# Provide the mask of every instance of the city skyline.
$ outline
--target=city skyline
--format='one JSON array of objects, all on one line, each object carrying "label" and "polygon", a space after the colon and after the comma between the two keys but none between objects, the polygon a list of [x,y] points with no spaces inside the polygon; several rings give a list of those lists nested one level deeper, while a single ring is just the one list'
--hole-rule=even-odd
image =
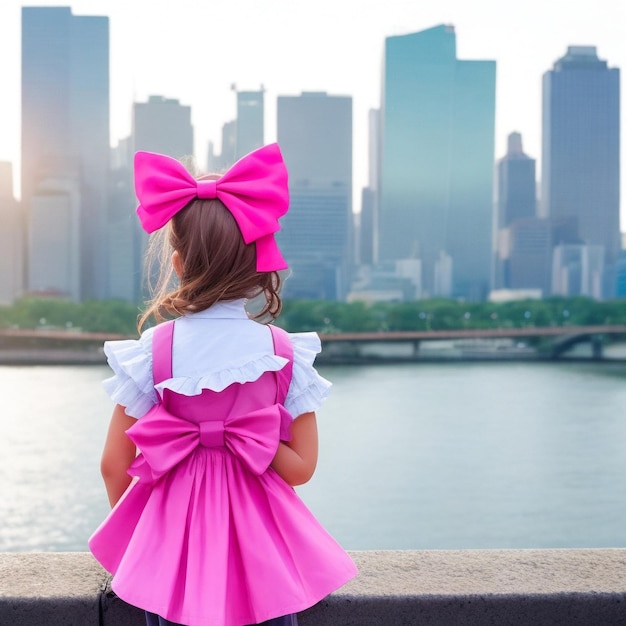
[{"label": "city skyline", "polygon": [[[290,258],[296,289],[298,256],[301,276],[312,276],[302,264],[320,263],[322,244],[336,239],[339,248],[322,255],[333,274],[320,272],[316,288],[301,286],[301,295],[340,299],[357,297],[348,286],[357,277],[358,293],[377,298],[461,297],[481,301],[490,292],[494,184],[496,60],[459,59],[454,25],[442,24],[413,33],[386,37],[381,79],[381,106],[369,111],[368,184],[374,192],[372,245],[375,266],[353,272],[352,236],[353,134],[352,97],[320,91],[303,91],[301,96],[277,96],[277,138],[284,150],[290,174],[293,219],[305,220],[329,210],[321,223],[340,219],[306,254],[304,244],[295,246]],[[132,153],[140,148],[181,157],[195,153],[192,107],[175,99],[153,94],[146,103],[134,102],[130,138],[124,138],[115,150],[110,150],[109,16],[75,16],[70,7],[22,7],[21,122],[23,231],[16,238],[25,242],[24,287],[27,293],[52,292],[69,294],[75,300],[131,295],[134,280],[111,282],[111,274],[142,275],[134,259],[143,247],[137,240],[121,255],[116,231],[133,212]],[[543,175],[538,217],[550,218],[554,245],[571,244],[577,247],[554,253],[552,291],[570,294],[570,282],[600,298],[613,294],[614,266],[620,248],[619,217],[619,70],[598,59],[595,46],[567,46],[567,53],[543,74],[542,141]],[[264,88],[246,92],[231,84],[237,103],[236,120],[222,125],[222,141],[235,141],[231,162],[264,142]],[[515,249],[498,248],[511,268],[537,230],[517,226],[508,232]],[[285,244],[296,236],[290,219],[284,223]],[[115,187],[109,187],[110,158],[116,160]],[[329,103],[349,102],[349,115],[341,114]],[[210,141],[206,155],[211,162],[215,153]],[[312,233],[303,223],[295,231]],[[203,172],[200,158],[196,172]]]},{"label": "city skyline", "polygon": [[[236,115],[236,103],[231,84],[242,90],[266,88],[266,143],[275,139],[276,100],[279,95],[297,95],[304,91],[320,91],[354,97],[354,205],[359,210],[361,188],[367,184],[368,109],[379,107],[380,73],[385,37],[422,30],[443,23],[453,24],[458,35],[458,57],[470,60],[493,59],[497,61],[495,161],[506,153],[506,138],[513,130],[523,133],[526,151],[532,158],[541,159],[541,78],[569,45],[595,45],[612,67],[626,67],[626,47],[619,32],[620,16],[626,17],[626,9],[604,0],[590,7],[581,2],[526,3],[524,10],[516,13],[493,1],[481,0],[470,7],[454,0],[443,1],[436,7],[417,6],[398,0],[382,3],[367,1],[358,4],[358,30],[350,29],[350,45],[346,47],[345,34],[354,23],[356,3],[318,3],[314,12],[281,0],[264,3],[262,8],[247,0],[228,6],[207,7],[189,0],[183,0],[174,7],[165,2],[151,2],[149,11],[141,0],[126,7],[99,0],[67,2],[76,15],[107,15],[111,24],[111,141],[112,145],[130,133],[132,101],[145,101],[151,95],[162,95],[192,107],[198,164],[203,166],[209,139],[219,145],[222,125]],[[19,62],[2,64],[0,78],[6,89],[0,119],[0,160],[9,160],[19,169]],[[8,0],[0,8],[0,52],[4,59],[19,59],[20,2]],[[168,31],[168,46],[158,45],[165,33],[155,26],[179,19],[186,26]],[[36,6],[60,6],[65,3],[42,0]],[[189,41],[197,42],[198,48],[188,48]]]}]

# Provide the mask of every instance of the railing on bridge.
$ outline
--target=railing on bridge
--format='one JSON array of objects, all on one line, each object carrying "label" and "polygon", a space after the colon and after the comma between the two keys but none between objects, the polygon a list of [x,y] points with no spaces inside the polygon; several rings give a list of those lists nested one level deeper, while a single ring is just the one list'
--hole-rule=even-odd
[{"label": "railing on bridge", "polygon": [[[517,328],[460,329],[438,330],[326,333],[321,332],[320,336],[323,342],[349,341],[376,341],[389,342],[413,340],[440,340],[482,338],[521,338],[588,335],[594,334],[609,335],[626,335],[626,325],[592,325],[590,326],[553,326],[541,327],[529,326]],[[10,338],[21,339],[61,340],[69,342],[101,342],[109,340],[134,338],[133,335],[58,329],[25,329],[5,328],[0,330],[0,340]]]},{"label": "railing on bridge", "polygon": [[[591,347],[588,358],[595,360],[603,360],[605,344],[621,337],[626,337],[626,325],[595,325],[591,326],[564,326],[478,329],[462,329],[419,331],[396,331],[368,333],[329,333],[320,335],[325,348],[320,360],[327,362],[354,362],[390,360],[399,361],[419,361],[444,358],[501,360],[522,359],[535,359],[552,360],[561,358],[577,344],[588,343]],[[425,343],[448,342],[453,344],[453,350],[421,350]],[[404,352],[378,349],[372,347],[403,343],[407,348]]]},{"label": "railing on bridge", "polygon": [[594,325],[592,326],[565,326],[506,328],[474,329],[433,330],[415,331],[396,331],[353,333],[322,333],[320,336],[323,342],[351,341],[363,341],[372,342],[376,341],[389,342],[396,342],[418,340],[486,339],[511,338],[522,338],[568,336],[593,335],[626,335],[626,325]]}]

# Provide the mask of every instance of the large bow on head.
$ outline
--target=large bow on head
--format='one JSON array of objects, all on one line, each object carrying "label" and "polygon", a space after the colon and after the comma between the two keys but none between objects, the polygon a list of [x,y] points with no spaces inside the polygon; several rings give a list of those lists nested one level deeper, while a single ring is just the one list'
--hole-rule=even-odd
[{"label": "large bow on head", "polygon": [[208,421],[199,423],[191,422],[170,413],[159,404],[126,431],[128,436],[137,446],[142,454],[135,459],[128,472],[131,476],[139,476],[141,480],[152,483],[187,457],[199,446],[212,447],[225,447],[243,462],[252,473],[260,475],[268,468],[274,457],[278,447],[281,421],[286,410],[280,403],[240,416],[230,416],[223,420]]},{"label": "large bow on head", "polygon": [[273,235],[280,229],[278,219],[287,212],[289,205],[288,174],[278,144],[272,144],[262,147],[241,158],[218,180],[195,180],[179,161],[168,156],[149,152],[137,152],[134,159],[135,175],[135,191],[140,203],[136,210],[145,232],[151,233],[162,227],[179,211],[195,198],[207,199],[218,198],[232,214],[247,245],[255,241],[257,257],[257,271],[264,272],[284,269],[288,267],[277,246]]}]

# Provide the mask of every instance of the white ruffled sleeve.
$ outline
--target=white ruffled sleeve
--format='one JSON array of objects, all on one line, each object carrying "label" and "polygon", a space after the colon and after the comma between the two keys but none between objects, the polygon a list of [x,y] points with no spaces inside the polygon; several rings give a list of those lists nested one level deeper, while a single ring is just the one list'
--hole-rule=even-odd
[{"label": "white ruffled sleeve", "polygon": [[295,417],[304,413],[318,410],[328,395],[332,384],[327,380],[318,374],[313,365],[317,354],[321,352],[321,342],[317,334],[313,332],[289,334],[294,350],[294,357],[292,379],[285,403],[285,408]]},{"label": "white ruffled sleeve", "polygon": [[105,342],[104,351],[109,365],[115,374],[103,382],[104,389],[114,402],[125,407],[128,415],[135,418],[142,417],[158,401],[153,381],[152,364],[152,341],[153,329],[149,329],[144,332],[139,340],[126,340]]}]

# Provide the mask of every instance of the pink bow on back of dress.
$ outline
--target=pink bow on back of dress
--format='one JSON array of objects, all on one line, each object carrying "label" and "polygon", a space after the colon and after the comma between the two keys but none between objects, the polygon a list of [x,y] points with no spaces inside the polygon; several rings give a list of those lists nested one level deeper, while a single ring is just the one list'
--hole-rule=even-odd
[{"label": "pink bow on back of dress", "polygon": [[219,199],[234,217],[246,244],[256,243],[257,271],[264,272],[281,270],[288,267],[275,241],[274,234],[280,229],[279,218],[285,214],[289,207],[288,175],[278,144],[271,144],[260,148],[241,158],[218,180],[195,180],[179,161],[168,156],[149,152],[137,152],[134,159],[135,175],[135,191],[140,203],[136,210],[144,231],[151,233],[161,228],[178,212],[194,199]]},{"label": "pink bow on back of dress", "polygon": [[226,448],[233,454],[255,475],[262,475],[270,465],[277,451],[283,415],[287,414],[289,421],[294,419],[281,404],[276,404],[241,415],[229,416],[224,420],[219,419],[197,423],[186,420],[171,413],[160,404],[154,406],[141,420],[137,420],[126,432],[141,452],[127,471],[132,477],[138,476],[145,482],[154,482],[200,447],[213,448]]}]

